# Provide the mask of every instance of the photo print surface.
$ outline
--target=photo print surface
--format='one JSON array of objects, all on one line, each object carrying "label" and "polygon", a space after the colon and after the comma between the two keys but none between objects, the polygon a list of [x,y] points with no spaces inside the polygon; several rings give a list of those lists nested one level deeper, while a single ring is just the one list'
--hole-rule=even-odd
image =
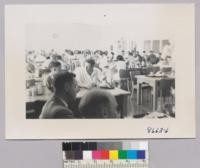
[{"label": "photo print surface", "polygon": [[[26,41],[25,62],[27,66],[26,73],[26,118],[38,118],[42,119],[49,118],[53,119],[60,118],[77,118],[81,119],[90,118],[114,118],[112,119],[121,118],[158,118],[162,119],[175,118],[175,67],[176,45],[171,32],[166,29],[164,25],[158,28],[158,26],[136,17],[137,12],[134,13],[132,20],[116,20],[115,12],[100,16],[102,20],[92,20],[89,22],[83,21],[76,23],[35,23],[27,24],[26,29]],[[128,12],[123,17],[127,18]]]},{"label": "photo print surface", "polygon": [[[5,60],[6,82],[6,138],[31,138],[35,139],[52,138],[76,139],[111,138],[168,138],[195,137],[195,61],[194,4],[188,4],[92,4],[86,5],[82,4],[70,5],[6,5],[5,10]],[[189,121],[190,125],[183,124]]]}]

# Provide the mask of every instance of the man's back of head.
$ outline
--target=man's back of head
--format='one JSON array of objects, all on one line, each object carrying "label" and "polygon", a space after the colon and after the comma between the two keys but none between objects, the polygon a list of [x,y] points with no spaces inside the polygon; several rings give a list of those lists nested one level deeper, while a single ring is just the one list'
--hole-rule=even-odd
[{"label": "man's back of head", "polygon": [[76,98],[76,94],[79,90],[78,91],[77,83],[75,79],[75,74],[65,71],[59,73],[54,76],[53,84],[56,96],[57,95],[62,95],[66,94],[66,96],[68,96],[74,99]]}]

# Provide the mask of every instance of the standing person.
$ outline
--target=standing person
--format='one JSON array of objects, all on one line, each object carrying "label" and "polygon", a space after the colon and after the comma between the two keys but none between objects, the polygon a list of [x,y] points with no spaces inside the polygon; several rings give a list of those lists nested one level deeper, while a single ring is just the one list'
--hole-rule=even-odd
[{"label": "standing person", "polygon": [[72,118],[76,117],[76,112],[70,107],[76,100],[76,95],[79,90],[76,79],[75,78],[75,74],[68,72],[62,72],[60,73],[55,75],[53,83],[55,89],[54,92],[53,96],[48,100],[47,101],[43,107],[42,111],[39,118],[44,119],[63,118]]},{"label": "standing person", "polygon": [[174,51],[174,45],[171,44],[169,40],[163,48],[162,51],[162,58],[165,59],[167,57],[172,57],[173,49]]}]

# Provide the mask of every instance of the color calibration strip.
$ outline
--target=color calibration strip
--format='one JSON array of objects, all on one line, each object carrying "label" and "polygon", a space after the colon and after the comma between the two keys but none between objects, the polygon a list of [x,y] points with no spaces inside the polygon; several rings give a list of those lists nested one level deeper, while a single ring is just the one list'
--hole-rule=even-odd
[{"label": "color calibration strip", "polygon": [[122,142],[69,142],[63,143],[63,153],[64,167],[67,168],[74,168],[78,167],[83,168],[104,168],[102,167],[109,168],[119,168],[117,167],[126,168],[136,167],[139,168],[147,168],[148,166],[148,143],[146,142],[124,141]]}]

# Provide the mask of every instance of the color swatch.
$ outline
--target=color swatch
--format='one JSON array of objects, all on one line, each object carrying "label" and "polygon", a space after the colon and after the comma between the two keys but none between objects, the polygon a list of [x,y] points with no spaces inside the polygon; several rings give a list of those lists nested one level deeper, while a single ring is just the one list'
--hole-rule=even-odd
[{"label": "color swatch", "polygon": [[114,168],[118,167],[123,168],[148,168],[148,143],[142,141],[138,142],[132,141],[113,141],[102,141],[100,142],[67,142],[63,143],[63,154],[64,168],[78,168],[76,167],[83,168]]},{"label": "color swatch", "polygon": [[142,159],[146,159],[146,151],[148,150],[147,145],[141,145],[137,143],[131,141],[127,142],[123,142],[69,142],[63,143],[63,148],[64,156],[66,160],[122,160],[126,159],[133,160]]}]

